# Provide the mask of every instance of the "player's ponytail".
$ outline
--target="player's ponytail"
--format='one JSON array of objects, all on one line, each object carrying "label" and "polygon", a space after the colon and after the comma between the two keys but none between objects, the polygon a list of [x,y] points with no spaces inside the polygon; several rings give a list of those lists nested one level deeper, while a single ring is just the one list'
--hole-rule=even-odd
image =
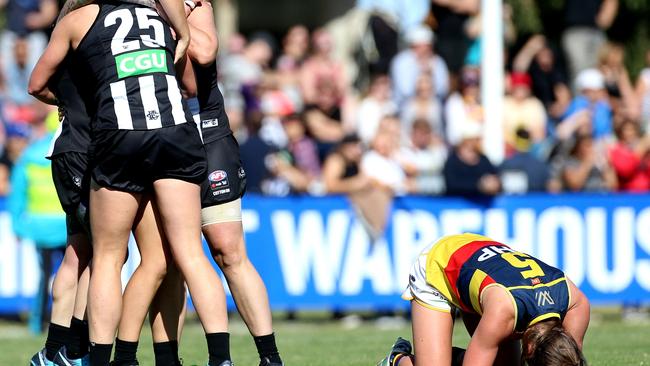
[{"label": "player's ponytail", "polygon": [[576,341],[563,329],[559,320],[555,319],[538,323],[528,328],[524,333],[522,340],[522,363],[529,366],[586,366],[587,363]]}]

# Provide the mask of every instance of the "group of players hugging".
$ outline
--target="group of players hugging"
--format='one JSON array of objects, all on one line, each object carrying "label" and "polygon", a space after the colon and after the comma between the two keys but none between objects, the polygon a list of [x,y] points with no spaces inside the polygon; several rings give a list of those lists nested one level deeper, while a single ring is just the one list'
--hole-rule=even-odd
[{"label": "group of players hugging", "polygon": [[[34,69],[28,91],[43,102],[59,106],[62,121],[51,150],[53,180],[67,217],[68,243],[64,259],[54,281],[52,317],[44,349],[32,356],[31,366],[138,365],[136,355],[141,328],[148,314],[151,325],[156,366],[181,365],[177,348],[185,314],[187,287],[205,334],[210,366],[231,366],[225,293],[220,279],[202,249],[201,232],[206,239],[214,259],[223,271],[237,308],[255,341],[262,366],[283,366],[275,341],[266,286],[247,257],[242,227],[241,200],[247,177],[239,158],[239,148],[229,126],[217,80],[216,57],[218,42],[211,3],[201,0],[99,0],[67,0],[48,45]],[[531,365],[578,366],[587,364],[581,352],[590,312],[588,299],[560,270],[484,236],[466,233],[444,237],[427,247],[414,262],[403,298],[411,302],[415,356],[410,342],[399,338],[379,366],[484,365]],[[120,274],[132,232],[142,260],[122,293]],[[451,346],[455,314],[460,313],[471,338],[467,350]]]},{"label": "group of players hugging", "polygon": [[[201,232],[207,240],[214,259],[223,271],[239,311],[255,341],[262,366],[283,365],[275,343],[268,298],[263,281],[247,257],[241,221],[241,201],[247,176],[241,165],[237,143],[232,134],[217,81],[216,58],[218,43],[213,11],[210,2],[170,0],[99,1],[69,0],[64,6],[47,47],[33,71],[28,92],[45,103],[58,105],[62,120],[51,150],[52,171],[59,198],[67,216],[68,244],[62,264],[54,280],[52,316],[45,347],[31,358],[31,366],[138,365],[136,354],[141,328],[148,313],[151,324],[156,365],[180,365],[177,342],[183,326],[187,285],[206,337],[210,366],[231,366],[225,292],[220,279],[202,249]],[[120,274],[127,255],[127,242],[133,232],[142,260],[122,293]],[[114,341],[116,354],[111,362]]]}]

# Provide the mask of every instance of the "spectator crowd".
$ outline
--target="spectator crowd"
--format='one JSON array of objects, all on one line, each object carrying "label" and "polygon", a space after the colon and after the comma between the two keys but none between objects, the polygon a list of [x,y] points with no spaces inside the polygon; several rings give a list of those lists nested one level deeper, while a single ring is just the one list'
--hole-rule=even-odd
[{"label": "spectator crowd", "polygon": [[[399,1],[358,0],[351,22],[341,18],[322,28],[311,30],[299,24],[290,28],[280,42],[269,33],[237,34],[222,42],[219,57],[219,79],[231,125],[241,147],[242,159],[248,174],[248,192],[273,195],[385,192],[389,196],[410,194],[433,195],[492,196],[500,193],[650,191],[650,51],[646,67],[634,81],[625,65],[625,48],[607,40],[606,31],[617,15],[618,0],[566,0],[562,39],[550,40],[541,34],[517,35],[508,6],[504,5],[504,40],[507,52],[503,128],[505,161],[491,162],[483,153],[483,124],[485,117],[481,96],[481,84],[481,23],[480,0],[414,0],[402,8]],[[28,96],[25,89],[31,69],[46,43],[44,30],[57,16],[53,0],[4,0],[8,22],[0,37],[0,197],[8,192],[10,169],[32,137],[33,126],[44,119],[48,109]]]}]

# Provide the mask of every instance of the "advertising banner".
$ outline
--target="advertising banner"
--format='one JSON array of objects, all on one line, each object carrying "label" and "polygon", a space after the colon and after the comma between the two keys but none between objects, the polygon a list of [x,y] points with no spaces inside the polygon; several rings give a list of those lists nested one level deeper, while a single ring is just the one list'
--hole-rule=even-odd
[{"label": "advertising banner", "polygon": [[[390,309],[407,307],[407,303],[400,299],[414,258],[425,246],[443,235],[466,232],[482,233],[541,259],[547,263],[562,268],[594,304],[610,304],[650,302],[650,196],[646,195],[545,195],[503,196],[483,201],[441,197],[397,197],[388,213],[388,225],[382,237],[373,239],[347,198],[338,196],[272,198],[249,195],[244,198],[243,221],[249,257],[265,280],[273,309]],[[29,243],[19,243],[12,234],[10,221],[0,197],[0,313],[23,311],[36,290],[37,268],[34,246]],[[122,273],[126,281],[140,260],[134,243],[130,243],[131,256]]]}]

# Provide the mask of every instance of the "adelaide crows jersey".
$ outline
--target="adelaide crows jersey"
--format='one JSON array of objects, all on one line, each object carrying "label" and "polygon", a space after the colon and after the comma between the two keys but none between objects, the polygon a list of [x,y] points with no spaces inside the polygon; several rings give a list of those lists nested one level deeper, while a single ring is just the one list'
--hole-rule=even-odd
[{"label": "adelaide crows jersey", "polygon": [[569,308],[570,296],[567,281],[563,272],[531,256],[514,250],[503,244],[484,236],[473,234],[463,234],[444,237],[431,247],[427,255],[426,268],[426,282],[435,288],[451,302],[465,312],[482,314],[481,293],[490,286],[504,287],[511,296],[516,313],[516,330],[523,330],[530,325],[549,318],[563,318]]},{"label": "adelaide crows jersey", "polygon": [[99,3],[100,8],[97,18],[75,51],[80,62],[86,69],[86,76],[94,82],[93,94],[96,105],[93,128],[107,130],[149,130],[181,124],[193,120],[183,99],[176,79],[173,58],[176,44],[172,37],[170,27],[153,9],[139,5],[109,1]]}]

